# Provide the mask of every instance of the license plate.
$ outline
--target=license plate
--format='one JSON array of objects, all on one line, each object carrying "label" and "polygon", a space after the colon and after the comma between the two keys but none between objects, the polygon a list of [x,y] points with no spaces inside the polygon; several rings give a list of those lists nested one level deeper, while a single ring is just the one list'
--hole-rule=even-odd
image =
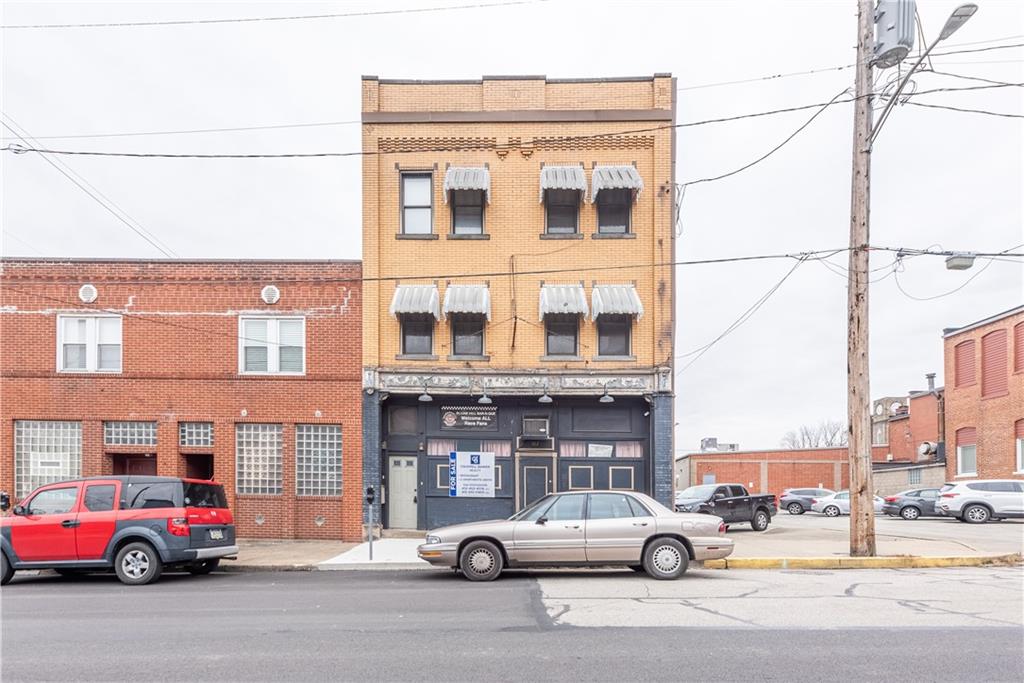
[{"label": "license plate", "polygon": [[209,531],[211,540],[220,540],[224,539],[223,530],[215,529]]}]

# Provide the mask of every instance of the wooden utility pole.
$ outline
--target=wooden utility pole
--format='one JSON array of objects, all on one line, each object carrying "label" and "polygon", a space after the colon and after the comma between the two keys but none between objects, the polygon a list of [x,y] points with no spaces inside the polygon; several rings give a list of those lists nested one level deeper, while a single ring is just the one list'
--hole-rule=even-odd
[{"label": "wooden utility pole", "polygon": [[870,418],[868,296],[870,184],[870,140],[872,132],[872,65],[874,34],[873,0],[859,0],[856,78],[856,91],[853,148],[848,296],[848,395],[850,499],[850,556],[874,556],[876,551],[873,498]]}]

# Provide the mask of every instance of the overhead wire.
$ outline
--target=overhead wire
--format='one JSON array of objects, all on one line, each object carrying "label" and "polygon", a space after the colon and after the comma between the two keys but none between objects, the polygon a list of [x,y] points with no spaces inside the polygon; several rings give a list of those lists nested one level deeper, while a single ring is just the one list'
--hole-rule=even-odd
[{"label": "overhead wire", "polygon": [[961,290],[987,270],[999,257],[1010,252],[1014,249],[1024,247],[1024,243],[1009,248],[990,257],[985,265],[982,267],[970,277],[958,286],[946,292],[931,296],[921,297],[913,295],[906,291],[899,279],[898,273],[902,271],[902,257],[897,256],[897,263],[894,269],[895,281],[898,289],[906,297],[916,301],[929,301],[943,298],[951,295]]},{"label": "overhead wire", "polygon": [[946,105],[940,105],[910,101],[905,103],[914,106],[936,109],[948,110],[957,112],[984,115],[1007,118],[1015,118],[1024,119],[1024,114],[1018,114],[971,108],[965,108]]}]

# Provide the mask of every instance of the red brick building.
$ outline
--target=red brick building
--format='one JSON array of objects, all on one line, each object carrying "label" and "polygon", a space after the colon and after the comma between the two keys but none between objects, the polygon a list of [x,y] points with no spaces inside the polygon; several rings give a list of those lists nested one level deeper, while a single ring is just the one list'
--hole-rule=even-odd
[{"label": "red brick building", "polygon": [[3,259],[0,266],[0,488],[17,500],[42,483],[77,476],[129,473],[213,477],[224,484],[242,537],[356,539],[361,534],[361,264],[356,261],[165,261],[52,259]]},{"label": "red brick building", "polygon": [[944,348],[946,389],[947,479],[1024,478],[1024,305],[1012,309],[961,327],[944,329]]}]

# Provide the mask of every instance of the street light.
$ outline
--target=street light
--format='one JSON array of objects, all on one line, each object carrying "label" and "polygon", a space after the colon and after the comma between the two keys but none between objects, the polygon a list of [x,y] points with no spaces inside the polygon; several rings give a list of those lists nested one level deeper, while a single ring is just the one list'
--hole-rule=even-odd
[{"label": "street light", "polygon": [[872,146],[891,111],[910,79],[937,44],[951,36],[969,20],[978,11],[978,6],[971,3],[958,6],[949,17],[939,35],[920,56],[900,82],[896,90],[890,98],[882,112],[876,124],[868,141],[869,148]]}]

